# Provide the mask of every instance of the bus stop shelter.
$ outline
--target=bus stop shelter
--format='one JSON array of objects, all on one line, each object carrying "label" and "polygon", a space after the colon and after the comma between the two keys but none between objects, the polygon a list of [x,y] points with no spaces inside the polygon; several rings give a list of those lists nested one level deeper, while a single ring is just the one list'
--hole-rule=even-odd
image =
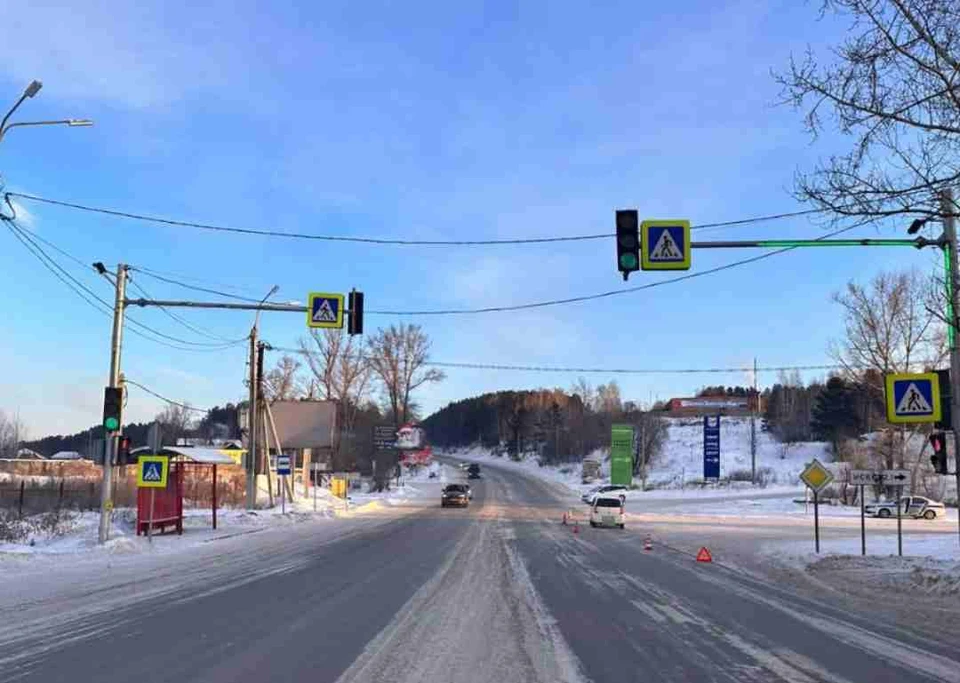
[{"label": "bus stop shelter", "polygon": [[[168,526],[174,527],[180,535],[183,531],[183,506],[184,474],[187,467],[211,467],[212,528],[217,529],[217,511],[218,505],[217,482],[217,465],[235,465],[235,460],[221,449],[202,447],[180,446],[164,446],[157,453],[153,453],[149,447],[141,447],[130,452],[133,460],[142,455],[158,455],[170,457],[170,470],[166,488],[155,489],[153,528],[165,531]],[[137,535],[145,534],[149,523],[150,507],[150,489],[140,488],[137,495],[137,516],[136,529]]]}]

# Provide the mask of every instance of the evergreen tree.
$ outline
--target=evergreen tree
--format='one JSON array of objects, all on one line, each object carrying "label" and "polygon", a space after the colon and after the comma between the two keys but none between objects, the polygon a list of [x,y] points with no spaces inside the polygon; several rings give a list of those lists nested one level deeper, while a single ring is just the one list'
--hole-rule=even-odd
[{"label": "evergreen tree", "polygon": [[857,402],[857,396],[850,386],[840,377],[830,377],[824,388],[817,397],[812,412],[811,429],[815,437],[831,443],[835,456],[841,457],[841,445],[844,440],[858,435],[862,429]]}]

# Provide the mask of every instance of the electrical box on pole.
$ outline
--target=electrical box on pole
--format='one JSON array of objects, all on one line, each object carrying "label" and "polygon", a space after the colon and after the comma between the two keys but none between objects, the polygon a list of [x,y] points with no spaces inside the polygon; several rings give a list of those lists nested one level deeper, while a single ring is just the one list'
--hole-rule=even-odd
[{"label": "electrical box on pole", "polygon": [[640,258],[639,221],[638,210],[616,210],[616,231],[618,268],[626,282],[630,273],[640,270]]}]

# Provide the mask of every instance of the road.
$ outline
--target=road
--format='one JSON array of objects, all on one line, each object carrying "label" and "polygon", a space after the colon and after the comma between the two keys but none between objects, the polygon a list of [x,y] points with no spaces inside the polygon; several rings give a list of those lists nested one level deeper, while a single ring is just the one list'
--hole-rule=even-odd
[{"label": "road", "polygon": [[515,472],[486,467],[470,509],[441,511],[432,501],[399,517],[319,523],[220,541],[186,557],[118,559],[96,569],[66,567],[49,581],[0,592],[0,681],[96,681],[100,683],[323,681],[353,682],[608,681],[772,681],[840,683],[866,681],[960,681],[960,650],[947,636],[912,621],[885,622],[866,609],[860,610],[715,563],[698,565],[688,553],[669,549],[669,538],[657,536],[654,551],[643,550],[643,526],[622,531],[564,527],[558,522],[569,501],[549,485]]}]

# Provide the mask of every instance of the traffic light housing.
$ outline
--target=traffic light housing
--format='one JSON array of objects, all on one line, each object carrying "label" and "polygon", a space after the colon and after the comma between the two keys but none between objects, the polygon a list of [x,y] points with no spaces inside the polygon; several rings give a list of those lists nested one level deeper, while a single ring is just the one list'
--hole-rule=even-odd
[{"label": "traffic light housing", "polygon": [[118,441],[117,458],[117,465],[125,465],[130,464],[130,460],[131,440],[129,436],[121,436]]},{"label": "traffic light housing", "polygon": [[353,290],[349,293],[348,302],[348,335],[362,335],[363,331],[363,319],[364,293]]},{"label": "traffic light housing", "polygon": [[943,432],[934,432],[929,437],[929,441],[931,445],[933,452],[930,458],[932,464],[935,472],[942,475],[948,474],[947,463],[946,434]]},{"label": "traffic light housing", "polygon": [[617,250],[618,269],[622,274],[625,282],[628,278],[630,273],[640,270],[640,256],[639,223],[638,210],[616,210],[616,228]]},{"label": "traffic light housing", "polygon": [[102,424],[106,433],[113,433],[119,431],[121,425],[122,411],[122,389],[119,387],[106,387],[104,394],[103,421]]}]

